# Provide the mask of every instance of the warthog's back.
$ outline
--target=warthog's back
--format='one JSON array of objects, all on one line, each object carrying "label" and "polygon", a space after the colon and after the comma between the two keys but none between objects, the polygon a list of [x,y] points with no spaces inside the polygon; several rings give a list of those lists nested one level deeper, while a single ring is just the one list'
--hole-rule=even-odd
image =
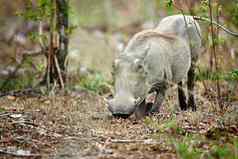
[{"label": "warthog's back", "polygon": [[191,49],[191,54],[192,58],[196,60],[200,52],[201,44],[201,32],[199,24],[194,20],[192,16],[174,15],[173,16],[169,16],[165,18],[164,17],[158,25],[156,29],[158,31],[165,34],[173,34],[180,37],[184,39],[189,43],[190,43]]},{"label": "warthog's back", "polygon": [[190,66],[191,62],[191,54],[189,49],[189,45],[186,40],[174,34],[168,34],[162,33],[155,29],[153,30],[147,30],[140,32],[133,36],[129,43],[125,49],[124,54],[129,57],[133,59],[142,58],[144,62],[144,68],[148,74],[147,78],[150,83],[156,83],[164,80],[165,75],[168,81],[178,82],[186,78],[187,72]]}]

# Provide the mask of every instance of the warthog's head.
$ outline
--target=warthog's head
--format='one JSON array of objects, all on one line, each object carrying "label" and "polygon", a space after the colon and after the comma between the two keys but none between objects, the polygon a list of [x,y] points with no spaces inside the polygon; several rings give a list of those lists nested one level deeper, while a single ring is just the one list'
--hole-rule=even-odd
[{"label": "warthog's head", "polygon": [[137,58],[124,55],[119,57],[119,58],[115,60],[115,91],[114,98],[108,101],[109,109],[112,113],[113,115],[117,117],[121,117],[125,118],[128,117],[134,112],[137,105],[140,101],[142,99],[145,97],[150,88],[147,83],[146,80],[147,72],[146,74],[144,62],[142,58]]}]

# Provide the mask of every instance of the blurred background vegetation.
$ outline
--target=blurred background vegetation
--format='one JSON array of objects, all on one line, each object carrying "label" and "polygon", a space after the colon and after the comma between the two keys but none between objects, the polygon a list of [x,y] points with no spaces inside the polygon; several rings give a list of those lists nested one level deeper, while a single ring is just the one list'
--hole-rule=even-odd
[{"label": "blurred background vegetation", "polygon": [[[112,65],[113,60],[123,48],[131,36],[135,33],[141,30],[155,27],[163,17],[174,14],[181,13],[181,9],[186,14],[192,14],[209,18],[208,0],[175,0],[176,6],[171,5],[171,0],[73,0],[69,0],[70,6],[70,21],[71,29],[68,60],[69,64],[68,68],[70,86],[76,88],[84,88],[99,93],[111,92],[112,74],[113,70]],[[44,0],[16,0],[12,1],[2,0],[0,2],[0,87],[1,91],[20,89],[27,87],[31,87],[37,84],[44,74],[46,62],[44,55],[39,54],[31,54],[31,50],[37,50],[40,46],[34,33],[39,32],[39,23],[43,21],[43,32],[49,32],[49,24],[43,19],[25,18],[20,13],[24,13],[29,12],[29,8],[37,8],[38,2]],[[198,22],[202,25],[203,39],[203,54],[199,61],[197,79],[205,94],[209,94],[209,90],[214,92],[215,86],[214,80],[220,80],[222,98],[223,97],[228,100],[238,100],[237,94],[238,62],[238,43],[236,38],[220,30],[216,42],[216,50],[218,70],[214,67],[214,56],[211,52],[212,45],[211,34],[211,30],[208,23],[202,22]],[[214,19],[234,31],[238,31],[238,0],[213,0],[212,3]]]}]

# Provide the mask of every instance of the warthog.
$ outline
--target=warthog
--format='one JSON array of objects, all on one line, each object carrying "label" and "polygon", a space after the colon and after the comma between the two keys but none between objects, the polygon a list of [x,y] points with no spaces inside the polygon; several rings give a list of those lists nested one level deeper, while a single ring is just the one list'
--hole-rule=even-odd
[{"label": "warthog", "polygon": [[[201,42],[201,34],[199,24],[194,20],[192,16],[174,15],[175,16],[170,16],[163,19],[161,21],[155,29],[147,30],[140,32],[133,36],[124,50],[115,61],[115,97],[108,101],[109,109],[114,116],[125,117],[129,117],[134,111],[137,116],[143,116],[152,113],[158,112],[164,98],[166,90],[171,82],[178,84],[178,93],[179,103],[181,110],[187,110],[190,106],[194,112],[196,109],[194,98],[194,86],[195,64],[198,58],[200,52]],[[154,103],[146,104],[145,100],[147,95],[152,92],[156,92],[156,98]],[[184,81],[187,81],[188,95],[188,102],[186,101],[186,97],[182,87]]]}]

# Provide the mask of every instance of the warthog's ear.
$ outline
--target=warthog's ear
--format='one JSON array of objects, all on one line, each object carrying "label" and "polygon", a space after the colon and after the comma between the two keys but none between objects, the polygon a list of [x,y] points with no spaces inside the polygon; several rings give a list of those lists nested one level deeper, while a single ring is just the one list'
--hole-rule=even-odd
[{"label": "warthog's ear", "polygon": [[148,53],[150,48],[150,44],[149,46],[148,44],[144,51],[142,55],[138,58],[137,58],[133,61],[134,65],[136,71],[141,72],[145,71],[144,70],[144,60]]},{"label": "warthog's ear", "polygon": [[144,61],[144,59],[147,55],[151,47],[150,44],[148,44],[145,49],[143,55],[142,53],[142,57],[141,57]]}]

